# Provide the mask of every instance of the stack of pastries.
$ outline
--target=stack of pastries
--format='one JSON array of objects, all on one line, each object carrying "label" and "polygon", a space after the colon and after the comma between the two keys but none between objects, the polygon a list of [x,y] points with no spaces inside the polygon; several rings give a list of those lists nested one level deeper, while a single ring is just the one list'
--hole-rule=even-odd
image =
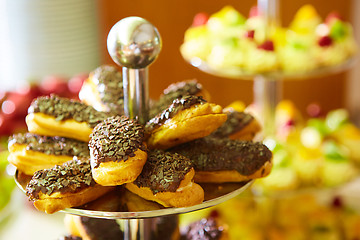
[{"label": "stack of pastries", "polygon": [[119,197],[111,193],[121,188],[122,198],[127,199],[127,210],[140,211],[139,207],[128,202],[149,200],[149,207],[153,204],[165,207],[186,207],[202,203],[204,199],[204,189],[197,183],[210,182],[239,182],[267,176],[270,172],[272,165],[272,153],[264,144],[252,141],[261,126],[252,115],[244,112],[238,112],[233,109],[224,109],[219,105],[207,101],[209,94],[195,79],[172,84],[164,92],[157,101],[153,101],[149,112],[150,120],[145,124],[141,124],[136,120],[123,115],[123,94],[121,73],[114,67],[106,65],[96,68],[84,83],[80,92],[80,101],[63,98],[53,95],[39,97],[33,100],[26,118],[28,133],[13,135],[9,140],[9,162],[17,167],[19,173],[32,177],[26,187],[26,194],[38,209],[47,213],[52,213],[71,207],[79,207],[101,197],[110,200]]}]

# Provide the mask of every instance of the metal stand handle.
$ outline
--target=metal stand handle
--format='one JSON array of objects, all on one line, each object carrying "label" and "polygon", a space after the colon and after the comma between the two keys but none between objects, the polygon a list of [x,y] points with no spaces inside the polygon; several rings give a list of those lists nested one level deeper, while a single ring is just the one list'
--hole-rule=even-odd
[{"label": "metal stand handle", "polygon": [[275,136],[276,132],[275,112],[277,104],[280,100],[282,95],[282,79],[277,79],[267,78],[263,76],[256,76],[254,79],[254,84],[253,88],[254,94],[254,100],[256,108],[259,112],[260,119],[259,119],[263,126],[264,132],[263,132],[265,137],[271,137]]},{"label": "metal stand handle", "polygon": [[[275,118],[275,113],[276,107],[282,96],[282,79],[276,78],[272,78],[259,75],[254,78],[254,86],[253,92],[254,96],[254,100],[256,107],[258,107],[262,124],[264,129],[264,137],[274,137],[276,133]],[[270,37],[278,24],[279,24],[279,7],[278,0],[258,0],[258,9],[265,21],[266,27],[265,26],[266,33],[266,37]]]},{"label": "metal stand handle", "polygon": [[[113,26],[108,35],[107,44],[108,50],[110,55],[115,62],[122,67],[124,95],[124,111],[127,116],[131,118],[137,118],[144,125],[148,120],[149,89],[148,86],[148,67],[157,57],[161,49],[161,38],[156,28],[150,23],[144,19],[137,17],[130,17],[121,20]],[[127,219],[123,220],[124,230],[124,240],[134,240],[138,239],[149,240],[158,233],[156,228],[160,218],[151,218],[149,219]],[[173,219],[177,224],[177,215],[167,216],[167,220]]]},{"label": "metal stand handle", "polygon": [[148,67],[157,57],[161,49],[161,39],[157,29],[145,19],[138,17],[129,17],[121,20],[114,25],[110,31],[108,36],[107,43],[108,51],[114,62],[122,67],[124,92],[124,113],[131,118],[138,118],[141,124],[145,124],[148,119],[148,105],[149,101],[148,76]]}]

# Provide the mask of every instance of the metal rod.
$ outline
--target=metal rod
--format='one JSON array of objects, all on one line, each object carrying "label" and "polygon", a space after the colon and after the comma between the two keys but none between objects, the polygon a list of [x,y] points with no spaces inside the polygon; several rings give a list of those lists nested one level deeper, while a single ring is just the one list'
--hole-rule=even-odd
[{"label": "metal rod", "polygon": [[[276,133],[276,129],[275,114],[276,107],[282,96],[282,79],[276,78],[272,78],[259,75],[254,78],[254,99],[256,107],[259,109],[260,120],[263,126],[264,131],[264,138],[269,136],[274,137]],[[265,21],[266,27],[265,26],[266,34],[267,39],[271,37],[276,27],[280,24],[279,15],[279,7],[278,0],[258,0],[258,9]]]},{"label": "metal rod", "polygon": [[282,79],[273,79],[269,78],[259,75],[254,78],[254,100],[256,108],[259,110],[260,121],[262,124],[264,131],[264,136],[266,137],[270,136],[271,137],[275,136],[276,132],[276,128],[275,115],[276,107],[278,103],[282,97]]},{"label": "metal rod", "polygon": [[144,220],[140,219],[125,219],[123,220],[124,228],[124,240],[130,240],[145,239],[140,236],[143,235],[141,229],[142,229],[141,222]]},{"label": "metal rod", "polygon": [[271,36],[273,32],[275,29],[275,27],[280,25],[279,11],[279,7],[278,0],[258,0],[257,3],[259,12],[263,17],[264,18],[266,27],[265,26],[266,35],[267,37]]},{"label": "metal rod", "polygon": [[124,99],[124,111],[126,115],[130,118],[138,118],[140,123],[145,124],[148,119],[148,104],[149,100],[148,81],[148,68],[134,69],[123,67],[123,77]]},{"label": "metal rod", "polygon": [[[107,41],[107,45],[109,53],[113,60],[120,66],[122,66],[124,97],[124,113],[130,118],[137,118],[141,124],[145,124],[148,120],[149,89],[148,88],[148,66],[156,59],[160,52],[162,44],[160,36],[158,31],[151,23],[144,19],[139,17],[129,17],[121,20],[113,26],[109,33]],[[153,219],[148,220],[140,219],[126,219],[122,222],[124,225],[124,240],[134,240],[138,239],[149,240],[151,237],[151,230]]]}]

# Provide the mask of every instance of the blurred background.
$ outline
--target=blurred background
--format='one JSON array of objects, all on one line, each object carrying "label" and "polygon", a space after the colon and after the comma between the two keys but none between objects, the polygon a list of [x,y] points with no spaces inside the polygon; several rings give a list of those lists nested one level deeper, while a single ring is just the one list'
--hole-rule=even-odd
[{"label": "blurred background", "polygon": [[[106,51],[106,37],[110,29],[119,19],[129,16],[137,15],[149,20],[158,28],[163,40],[163,48],[158,60],[150,67],[150,97],[157,98],[164,88],[172,82],[193,78],[198,79],[214,96],[213,101],[225,106],[235,100],[241,100],[248,104],[252,102],[253,85],[251,81],[240,81],[214,77],[199,71],[184,61],[179,51],[179,47],[183,41],[185,31],[192,23],[193,18],[197,12],[213,13],[220,10],[224,5],[230,5],[246,16],[252,6],[256,5],[256,1],[222,1],[222,3],[205,1],[175,1],[171,2],[159,1],[155,4],[147,1],[136,1],[131,4],[125,4],[115,0],[99,1],[100,23],[100,46],[103,63],[113,63]],[[360,108],[354,103],[359,101],[352,89],[359,89],[359,84],[354,88],[354,80],[349,78],[349,73],[343,73],[316,79],[308,79],[304,81],[284,81],[283,98],[293,100],[298,107],[304,112],[309,103],[317,102],[326,110],[348,106],[352,108]],[[330,1],[320,0],[312,3],[323,19],[331,11],[336,10],[348,21],[354,22],[356,9],[360,9],[357,1],[346,0],[342,1]],[[299,8],[309,2],[305,0],[297,1],[279,1],[280,7],[280,18],[283,25],[288,26],[294,15]]]},{"label": "blurred background", "polygon": [[[220,10],[224,5],[230,5],[246,16],[256,1],[235,1],[227,0],[220,3],[204,1],[145,1],[139,0],[129,3],[114,0],[92,1],[81,0],[75,1],[68,0],[51,2],[39,0],[29,1],[23,0],[11,1],[3,0],[1,8],[0,62],[0,77],[1,89],[11,89],[26,81],[38,81],[49,75],[69,77],[79,73],[89,72],[101,64],[114,64],[107,53],[106,44],[107,34],[112,26],[122,18],[135,15],[147,19],[155,25],[159,30],[163,40],[163,48],[158,60],[150,67],[150,94],[151,98],[157,98],[164,88],[173,82],[186,79],[197,78],[213,95],[214,101],[222,105],[226,105],[235,100],[241,100],[248,104],[252,102],[252,81],[240,81],[215,77],[201,72],[194,68],[184,61],[180,53],[179,48],[183,40],[185,30],[191,26],[195,14],[199,12],[213,13]],[[357,110],[359,101],[354,91],[359,87],[354,74],[347,72],[341,74],[331,75],[317,79],[308,79],[300,81],[284,81],[284,98],[293,100],[302,112],[306,107],[309,103],[316,102],[323,107],[324,111],[340,107],[350,107]],[[319,0],[312,3],[323,19],[331,11],[336,10],[348,21],[355,25],[355,34],[358,17],[355,13],[359,6],[356,0],[334,1]],[[309,1],[303,0],[297,1],[279,1],[281,22],[284,26],[288,26],[296,11]]]},{"label": "blurred background", "polygon": [[[4,139],[14,131],[23,127],[27,108],[34,97],[53,92],[63,96],[76,98],[82,82],[92,70],[103,64],[114,64],[106,50],[106,41],[108,33],[112,26],[121,19],[130,16],[139,16],[148,20],[157,27],[162,37],[163,47],[158,59],[152,64],[149,71],[150,97],[156,99],[169,84],[187,79],[196,79],[211,93],[212,101],[225,106],[239,99],[247,105],[253,102],[253,81],[222,78],[203,73],[186,62],[181,55],[179,49],[184,40],[184,32],[191,26],[194,16],[200,12],[213,13],[219,11],[224,5],[231,5],[246,17],[257,1],[237,1],[233,0],[213,1],[198,0],[150,1],[139,0],[129,1],[107,0],[0,0],[0,134]],[[286,79],[283,83],[283,99],[290,99],[302,114],[307,114],[308,106],[315,103],[325,113],[333,109],[344,108],[349,111],[351,119],[356,125],[360,125],[360,81],[360,63],[358,60],[351,70],[318,78],[296,79]],[[0,239],[20,239],[24,235],[18,231],[18,226],[27,222],[29,239],[53,239],[66,231],[62,223],[62,214],[50,217],[37,212],[25,205],[24,195],[18,193],[15,198],[19,198],[22,207],[17,209],[26,213],[20,218],[12,219],[6,230],[0,228]],[[279,0],[281,25],[288,26],[297,10],[305,4],[310,3],[315,7],[321,17],[325,18],[328,13],[335,10],[347,21],[353,25],[356,39],[360,39],[360,0],[323,0],[311,1],[301,0],[293,1]],[[32,225],[30,221],[43,223],[47,222],[49,226],[44,236],[37,235],[41,228]],[[0,150],[6,151],[6,143],[1,146]],[[6,160],[6,152],[1,158]],[[3,170],[11,171],[4,166]],[[13,189],[13,185],[5,188]]]}]

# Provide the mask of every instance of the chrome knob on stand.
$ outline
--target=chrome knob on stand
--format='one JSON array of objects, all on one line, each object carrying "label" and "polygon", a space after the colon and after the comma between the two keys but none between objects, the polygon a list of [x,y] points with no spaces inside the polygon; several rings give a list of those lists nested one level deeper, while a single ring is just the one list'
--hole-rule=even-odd
[{"label": "chrome knob on stand", "polygon": [[162,44],[160,36],[158,31],[151,23],[144,19],[139,17],[129,17],[121,20],[114,25],[108,34],[107,43],[108,52],[114,61],[116,63],[122,67],[124,93],[124,108],[125,114],[131,118],[138,118],[143,125],[148,119],[148,105],[149,101],[148,78],[148,66],[156,59],[160,52]]},{"label": "chrome knob on stand", "polygon": [[[124,111],[127,116],[131,118],[137,118],[140,123],[144,124],[148,121],[149,109],[148,67],[157,57],[161,50],[161,39],[158,31],[151,23],[144,19],[139,17],[129,17],[121,20],[114,25],[108,34],[107,43],[108,52],[116,64],[122,67],[124,95]],[[154,225],[156,225],[156,218],[151,219],[128,219],[122,220],[124,231],[124,239],[128,240],[141,239],[150,239],[154,232]]]}]

